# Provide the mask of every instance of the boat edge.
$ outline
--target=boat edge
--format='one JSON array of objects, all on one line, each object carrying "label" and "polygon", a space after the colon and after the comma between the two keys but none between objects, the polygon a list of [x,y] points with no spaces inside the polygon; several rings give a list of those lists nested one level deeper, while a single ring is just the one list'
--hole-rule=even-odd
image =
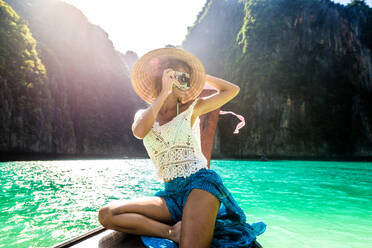
[{"label": "boat edge", "polygon": [[107,230],[109,230],[102,226],[94,229],[90,230],[87,232],[70,239],[62,242],[58,244],[51,247],[52,248],[63,248],[70,247],[79,243],[87,239]]}]

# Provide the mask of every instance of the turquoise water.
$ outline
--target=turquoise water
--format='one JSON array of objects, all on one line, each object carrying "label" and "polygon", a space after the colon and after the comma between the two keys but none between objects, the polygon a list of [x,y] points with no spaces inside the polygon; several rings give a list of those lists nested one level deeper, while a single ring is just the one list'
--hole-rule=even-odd
[{"label": "turquoise water", "polygon": [[[265,248],[311,247],[323,248],[363,248],[372,247],[372,163],[332,162],[288,161],[258,162],[254,161],[225,161],[212,161],[211,167],[220,174],[224,182],[247,215],[248,223],[262,221],[267,224],[267,231],[257,238]],[[13,162],[0,163],[0,247],[49,247],[99,226],[97,212],[100,207],[110,202],[151,195],[161,188],[161,184],[155,180],[153,167],[148,159],[141,160],[84,160]]]}]

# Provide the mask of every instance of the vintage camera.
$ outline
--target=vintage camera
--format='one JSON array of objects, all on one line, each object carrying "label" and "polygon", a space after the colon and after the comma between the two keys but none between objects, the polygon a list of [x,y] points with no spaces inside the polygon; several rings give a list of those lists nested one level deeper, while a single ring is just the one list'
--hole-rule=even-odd
[{"label": "vintage camera", "polygon": [[174,71],[174,76],[177,81],[178,81],[179,85],[175,84],[172,86],[176,87],[181,90],[188,90],[190,87],[190,76],[189,74],[184,72]]}]

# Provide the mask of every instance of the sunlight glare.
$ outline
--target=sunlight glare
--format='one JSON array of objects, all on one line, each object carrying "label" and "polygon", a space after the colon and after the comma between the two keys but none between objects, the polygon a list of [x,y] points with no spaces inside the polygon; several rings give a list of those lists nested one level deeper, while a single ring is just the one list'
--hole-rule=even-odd
[{"label": "sunlight glare", "polygon": [[149,51],[170,44],[175,45],[181,45],[187,33],[187,27],[193,25],[198,14],[205,4],[206,0],[162,0],[158,1],[148,0],[126,1],[108,0],[104,1],[94,0],[63,0],[73,5],[81,10],[87,17],[89,21],[102,27],[109,35],[109,37],[113,42],[116,49],[124,53],[128,50],[135,51],[140,56]]}]

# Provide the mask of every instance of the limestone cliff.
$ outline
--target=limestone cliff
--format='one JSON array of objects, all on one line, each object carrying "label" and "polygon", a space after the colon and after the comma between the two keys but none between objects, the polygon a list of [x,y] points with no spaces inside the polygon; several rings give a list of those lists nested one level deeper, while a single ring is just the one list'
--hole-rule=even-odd
[{"label": "limestone cliff", "polygon": [[[209,74],[218,76],[241,86],[240,94],[222,109],[234,111],[245,116],[247,124],[237,136],[232,134],[238,120],[224,116],[220,117],[214,148],[214,156],[243,158],[265,154],[272,157],[317,157],[336,158],[372,156],[372,68],[371,63],[372,35],[372,11],[362,0],[355,0],[346,7],[327,0],[208,0],[190,28],[182,46],[200,58]],[[106,32],[99,27],[90,23],[81,11],[66,3],[56,0],[0,0],[0,153],[17,152],[87,155],[145,155],[143,145],[131,135],[130,127],[135,110],[144,106],[130,85],[129,72],[138,57],[129,50],[125,55],[116,51]]]},{"label": "limestone cliff", "polygon": [[245,116],[247,123],[239,135],[233,136],[232,131],[237,121],[224,116],[220,118],[213,156],[240,158],[265,154],[270,156],[311,157],[349,157],[372,156],[372,74],[371,59],[372,39],[370,28],[372,24],[372,10],[362,1],[355,1],[346,7],[326,0],[251,0],[238,1],[208,0],[199,15],[183,43],[183,47],[200,58],[206,67],[207,73],[218,76],[237,84],[241,87],[240,94],[230,103],[222,108],[235,111]]},{"label": "limestone cliff", "polygon": [[[41,152],[45,153],[70,154],[120,155],[143,154],[143,150],[141,142],[135,139],[131,133],[131,124],[135,110],[141,107],[141,103],[133,91],[130,83],[128,67],[118,51],[116,51],[106,32],[96,25],[91,24],[80,10],[66,3],[55,0],[29,0],[23,1],[7,0],[6,2],[26,21],[36,41],[39,56],[46,69],[48,89],[52,99],[48,104],[52,112],[50,122],[40,123],[38,131],[48,137],[49,143],[42,141],[29,141],[34,134],[19,136],[15,139],[22,145],[15,147],[9,142],[0,150],[7,151]],[[12,85],[12,81],[7,80],[7,84]],[[26,121],[33,119],[31,115]],[[26,145],[31,142],[32,146]],[[52,130],[48,131],[50,125]]]}]

